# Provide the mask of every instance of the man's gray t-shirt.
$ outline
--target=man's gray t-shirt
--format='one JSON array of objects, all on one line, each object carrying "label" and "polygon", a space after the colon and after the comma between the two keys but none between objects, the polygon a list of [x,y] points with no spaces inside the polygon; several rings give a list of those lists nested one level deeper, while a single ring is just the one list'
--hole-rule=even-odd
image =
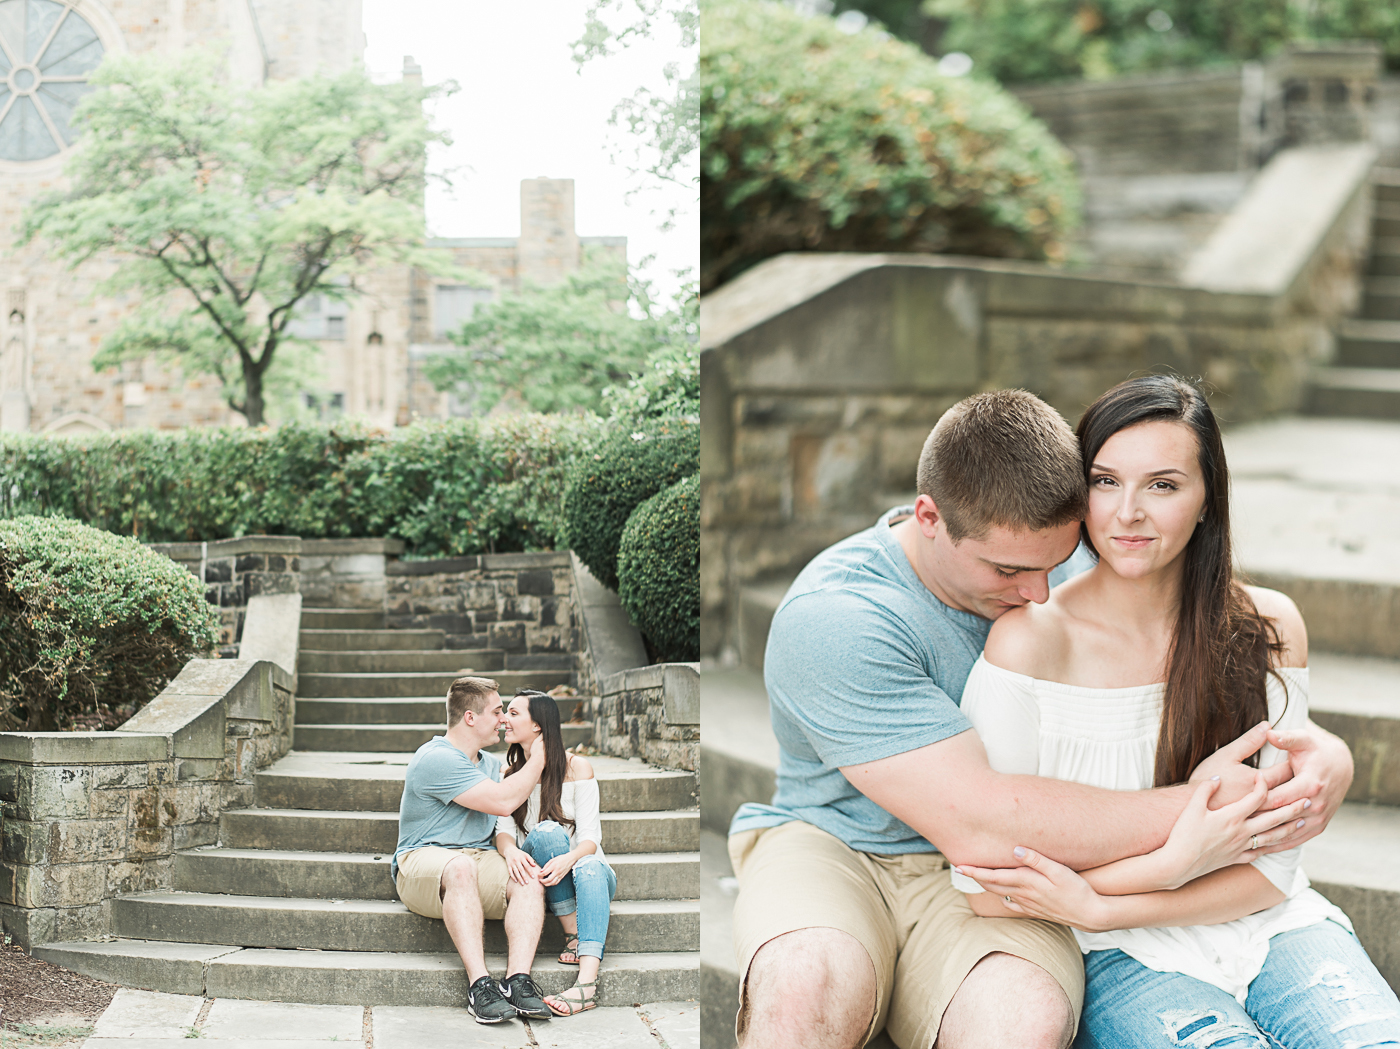
[{"label": "man's gray t-shirt", "polygon": [[436,736],[418,748],[407,767],[399,817],[399,837],[391,867],[391,877],[396,878],[399,857],[409,850],[429,845],[437,845],[449,848],[492,848],[497,816],[456,805],[453,800],[467,790],[487,781],[501,781],[501,760],[494,754],[481,750],[476,763],[443,736]]},{"label": "man's gray t-shirt", "polygon": [[921,583],[891,530],[889,520],[913,513],[908,506],[887,511],[873,528],[858,533],[820,553],[798,576],[774,615],[765,653],[765,679],[773,727],[780,747],[775,794],[771,805],[746,804],[733,817],[731,834],[800,819],[834,835],[857,850],[881,855],[936,851],[932,844],[856,790],[839,768],[887,758],[938,742],[971,728],[959,707],[964,686],[989,632],[992,621],[946,606]]}]

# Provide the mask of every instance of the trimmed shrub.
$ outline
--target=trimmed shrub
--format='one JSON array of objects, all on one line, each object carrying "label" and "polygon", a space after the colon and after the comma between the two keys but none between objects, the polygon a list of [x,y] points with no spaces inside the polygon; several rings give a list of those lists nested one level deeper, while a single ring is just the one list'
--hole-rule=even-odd
[{"label": "trimmed shrub", "polygon": [[701,290],[708,291],[763,259],[785,251],[945,252],[1057,261],[1067,257],[1067,237],[1077,223],[1078,190],[1069,153],[1017,99],[990,81],[943,76],[934,60],[910,45],[869,30],[847,35],[830,18],[805,17],[785,5],[757,0],[717,0],[707,5],[701,45]]},{"label": "trimmed shrub", "polygon": [[577,463],[565,494],[563,510],[568,544],[599,581],[611,589],[618,589],[618,547],[629,517],[640,503],[699,469],[699,425],[681,419],[660,421],[643,430],[621,432]]},{"label": "trimmed shrub", "polygon": [[0,521],[0,728],[37,731],[116,727],[157,694],[190,658],[213,649],[217,639],[215,610],[206,602],[202,584],[182,566],[136,541],[61,518],[24,517]]},{"label": "trimmed shrub", "polygon": [[1389,69],[1400,69],[1400,6],[1392,0],[1312,0],[1306,4],[1283,0],[1092,0],[933,0],[924,10],[948,21],[938,46],[945,51],[964,50],[975,60],[975,69],[1010,83],[1072,78],[1105,79],[1128,73],[1215,66],[1267,58],[1291,41],[1371,39],[1381,43]]},{"label": "trimmed shrub", "polygon": [[210,540],[252,534],[296,535],[305,538],[388,536],[405,539],[412,556],[427,557],[555,548],[562,532],[561,493],[575,460],[607,431],[607,424],[595,416],[519,414],[487,419],[415,424],[388,433],[353,424],[324,425],[286,424],[274,430],[192,429],[178,432],[124,431],[84,437],[0,436],[0,491],[7,499],[18,488],[14,513],[64,516],[148,542]]},{"label": "trimmed shrub", "polygon": [[619,592],[621,603],[650,644],[656,661],[694,661],[699,659],[699,525],[700,493],[699,474],[693,474],[645,501],[632,514],[623,533],[618,556]]}]

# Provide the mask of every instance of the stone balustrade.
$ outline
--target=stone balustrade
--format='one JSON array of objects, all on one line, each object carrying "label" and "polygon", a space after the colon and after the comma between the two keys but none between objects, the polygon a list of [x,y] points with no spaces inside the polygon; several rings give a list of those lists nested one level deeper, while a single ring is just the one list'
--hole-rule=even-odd
[{"label": "stone balustrade", "polygon": [[592,746],[604,754],[622,757],[639,757],[651,764],[696,771],[700,741],[700,680],[698,663],[664,663],[633,668],[609,676],[601,681],[593,712],[594,731]]}]

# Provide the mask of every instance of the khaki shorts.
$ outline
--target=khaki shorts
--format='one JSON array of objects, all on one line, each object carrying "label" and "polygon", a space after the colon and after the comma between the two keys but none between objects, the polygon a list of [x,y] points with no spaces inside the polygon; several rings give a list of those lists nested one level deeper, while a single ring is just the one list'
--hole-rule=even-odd
[{"label": "khaki shorts", "polygon": [[400,900],[413,912],[431,918],[441,919],[443,915],[441,877],[448,864],[462,855],[475,861],[480,901],[485,919],[501,919],[505,915],[508,869],[504,860],[496,850],[467,848],[451,849],[438,846],[425,846],[404,854],[399,862],[396,886]]},{"label": "khaki shorts", "polygon": [[984,957],[996,951],[1020,957],[1046,970],[1063,988],[1073,1008],[1077,1030],[1084,986],[1082,955],[1069,929],[1054,923],[1024,919],[981,918],[973,913],[964,894],[952,886],[944,857],[937,853],[885,856],[857,852],[833,836],[805,822],[793,821],[775,827],[744,832],[729,838],[729,852],[741,887],[734,908],[735,944],[741,971],[741,1010],[750,962],[760,947],[778,935],[805,928],[830,927],[854,936],[867,950],[875,969],[879,996],[865,1041],[884,1028],[901,1049],[932,1048],[946,1007],[968,973]]}]

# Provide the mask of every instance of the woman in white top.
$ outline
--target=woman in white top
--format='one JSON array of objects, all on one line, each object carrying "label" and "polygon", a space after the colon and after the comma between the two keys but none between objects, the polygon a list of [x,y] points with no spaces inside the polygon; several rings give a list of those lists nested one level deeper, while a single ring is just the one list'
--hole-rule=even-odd
[{"label": "woman in white top", "polygon": [[506,713],[507,777],[525,765],[534,746],[545,746],[545,767],[539,782],[524,803],[510,815],[497,818],[496,847],[508,865],[511,879],[522,885],[535,878],[544,884],[547,910],[558,917],[568,938],[559,961],[580,966],[577,984],[560,994],[543,998],[555,1015],[568,1016],[596,1007],[597,982],[608,926],[611,900],[616,891],[616,875],[605,861],[602,848],[598,783],[588,760],[564,751],[558,706],[552,697],[534,690],[522,690],[511,701]]},{"label": "woman in white top", "polygon": [[[996,622],[960,702],[978,732],[994,769],[1010,773],[1033,773],[1110,788],[1134,790],[1187,781],[1204,757],[1266,719],[1277,732],[1307,722],[1307,637],[1299,612],[1286,595],[1236,582],[1231,561],[1227,471],[1218,427],[1206,400],[1192,385],[1163,375],[1121,383],[1090,406],[1077,428],[1090,491],[1082,538],[1099,560],[1093,568],[1053,589],[1046,603],[1013,609]],[[1162,850],[1078,873],[1021,847],[1013,869],[954,868],[954,881],[983,916],[1045,918],[1071,925],[1085,954],[1086,990],[1076,1047],[1237,1046],[1335,1047],[1400,1043],[1400,1004],[1356,940],[1345,915],[1313,890],[1298,865],[1298,849],[1273,855],[1256,852],[1238,817],[1255,809],[1266,793],[1260,776],[1249,796],[1211,808],[1219,777],[1203,781]],[[1220,866],[1205,854],[1233,856],[1228,865],[1198,877],[1189,872]],[[1260,768],[1282,759],[1271,744],[1259,755]]]}]

